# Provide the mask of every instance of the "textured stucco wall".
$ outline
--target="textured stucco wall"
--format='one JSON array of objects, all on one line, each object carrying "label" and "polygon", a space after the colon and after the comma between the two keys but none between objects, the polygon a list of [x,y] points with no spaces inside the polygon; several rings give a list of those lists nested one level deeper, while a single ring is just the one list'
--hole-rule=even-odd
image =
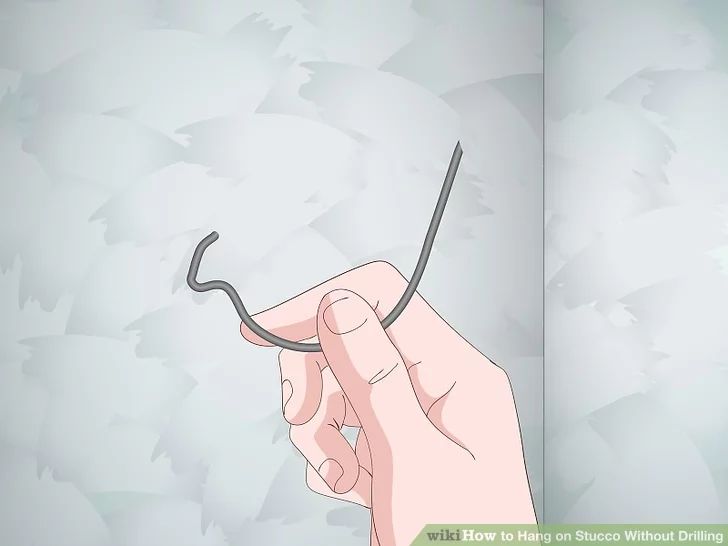
[{"label": "textured stucco wall", "polygon": [[10,1],[0,3],[0,312],[0,543],[4,546],[178,546],[236,544],[367,544],[367,512],[313,495],[304,486],[304,462],[289,444],[280,415],[276,351],[247,346],[238,335],[238,319],[225,297],[192,295],[182,280],[194,244],[213,228],[222,234],[203,265],[202,276],[224,276],[240,289],[252,309],[262,308],[364,261],[381,257],[410,272],[455,141],[460,137],[466,154],[421,292],[461,333],[510,372],[516,391],[532,483],[540,499],[542,472],[542,95],[542,5],[533,1],[297,1],[108,0]]},{"label": "textured stucco wall", "polygon": [[728,4],[719,0],[555,1],[545,2],[545,143],[546,232],[545,353],[545,505],[548,522],[728,522],[728,152]]}]

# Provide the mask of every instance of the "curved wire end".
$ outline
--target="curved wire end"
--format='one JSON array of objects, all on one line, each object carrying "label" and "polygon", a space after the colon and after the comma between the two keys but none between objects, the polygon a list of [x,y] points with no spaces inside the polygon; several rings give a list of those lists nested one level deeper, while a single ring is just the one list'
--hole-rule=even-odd
[{"label": "curved wire end", "polygon": [[235,308],[241,320],[252,332],[271,344],[286,349],[303,352],[321,352],[321,346],[317,343],[306,343],[287,340],[269,332],[256,323],[247,311],[239,295],[232,285],[225,281],[219,280],[210,280],[201,283],[197,281],[197,275],[203,255],[206,249],[219,238],[219,234],[214,230],[198,243],[193,254],[187,276],[187,283],[191,289],[197,292],[205,292],[219,289],[227,295]]},{"label": "curved wire end", "polygon": [[205,292],[214,288],[204,283],[200,283],[197,281],[197,277],[203,254],[207,248],[219,238],[218,232],[213,231],[200,241],[196,247],[191,261],[187,276],[187,283],[190,288],[197,292]]}]

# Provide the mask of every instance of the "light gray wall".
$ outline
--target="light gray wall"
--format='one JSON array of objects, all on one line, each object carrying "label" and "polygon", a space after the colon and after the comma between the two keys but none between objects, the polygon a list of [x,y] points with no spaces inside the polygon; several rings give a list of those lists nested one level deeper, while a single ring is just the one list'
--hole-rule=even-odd
[{"label": "light gray wall", "polygon": [[542,5],[533,1],[403,2],[231,1],[149,0],[66,0],[53,2],[4,1],[0,8],[0,299],[0,542],[3,546],[50,545],[186,546],[232,544],[367,544],[367,512],[313,495],[304,487],[304,463],[289,444],[280,415],[276,351],[248,346],[238,335],[238,319],[225,297],[192,295],[182,279],[195,243],[213,228],[222,236],[206,257],[202,277],[223,276],[240,289],[252,309],[259,309],[369,259],[387,259],[410,272],[454,144],[461,138],[465,155],[421,293],[467,338],[510,372],[516,392],[533,488],[540,500],[542,472],[542,129]]},{"label": "light gray wall", "polygon": [[719,0],[549,1],[545,5],[546,278],[545,491],[546,518],[550,522],[728,522],[728,179],[728,4]]}]

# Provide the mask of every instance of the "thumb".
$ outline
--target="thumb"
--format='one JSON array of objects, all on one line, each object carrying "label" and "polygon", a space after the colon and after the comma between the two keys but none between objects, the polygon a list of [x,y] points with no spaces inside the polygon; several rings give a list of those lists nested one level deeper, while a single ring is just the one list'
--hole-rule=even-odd
[{"label": "thumb", "polygon": [[371,449],[375,451],[377,442],[384,441],[394,450],[397,444],[408,444],[433,432],[433,427],[420,406],[402,357],[383,329],[376,314],[366,301],[356,294],[346,290],[335,290],[324,297],[319,306],[317,318],[318,337],[324,354],[332,371],[350,402],[370,442]]}]

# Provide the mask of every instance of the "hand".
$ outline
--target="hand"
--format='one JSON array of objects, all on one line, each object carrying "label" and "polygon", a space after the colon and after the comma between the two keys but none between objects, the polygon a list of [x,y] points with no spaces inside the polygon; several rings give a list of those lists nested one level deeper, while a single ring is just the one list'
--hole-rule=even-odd
[{"label": "hand", "polygon": [[[371,544],[384,546],[409,544],[427,523],[536,523],[525,468],[518,421],[510,383],[505,373],[464,340],[417,294],[394,324],[384,331],[379,321],[395,306],[408,282],[387,262],[373,262],[334,278],[254,317],[261,326],[284,338],[298,341],[319,339],[323,352],[302,353],[283,350],[279,356],[282,386],[283,415],[290,425],[290,439],[308,461],[306,476],[308,486],[318,493],[370,507],[372,519]],[[354,449],[341,433],[343,425],[360,427]],[[242,335],[254,344],[268,344],[242,325]]]}]

